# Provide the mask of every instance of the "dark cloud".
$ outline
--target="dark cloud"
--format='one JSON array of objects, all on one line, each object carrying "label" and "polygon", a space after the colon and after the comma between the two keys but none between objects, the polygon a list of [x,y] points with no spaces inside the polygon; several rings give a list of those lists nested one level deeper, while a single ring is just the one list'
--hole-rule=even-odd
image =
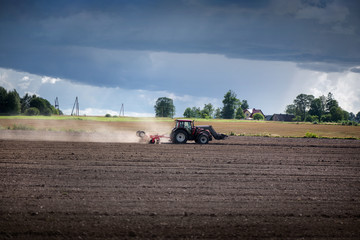
[{"label": "dark cloud", "polygon": [[[152,51],[183,53],[199,53],[220,54],[232,58],[278,61],[289,61],[297,63],[299,67],[323,71],[341,71],[360,65],[359,13],[360,9],[358,1],[327,1],[323,0],[295,1],[280,0],[266,1],[206,1],[202,0],[166,1],[148,1],[144,0],[124,1],[30,1],[2,1],[0,8],[0,67],[15,69],[37,74],[64,78],[101,86],[118,86],[132,88],[148,87],[156,89],[162,87],[146,77],[146,69],[152,66],[145,53]],[[134,54],[143,50],[146,55]]]},{"label": "dark cloud", "polygon": [[360,67],[354,67],[356,68],[352,68],[351,71],[352,72],[356,73],[360,73]]},{"label": "dark cloud", "polygon": [[342,72],[347,71],[349,70],[349,66],[345,64],[338,63],[334,64],[335,63],[314,62],[310,62],[312,63],[298,63],[297,66],[301,68],[315,71],[328,72]]}]

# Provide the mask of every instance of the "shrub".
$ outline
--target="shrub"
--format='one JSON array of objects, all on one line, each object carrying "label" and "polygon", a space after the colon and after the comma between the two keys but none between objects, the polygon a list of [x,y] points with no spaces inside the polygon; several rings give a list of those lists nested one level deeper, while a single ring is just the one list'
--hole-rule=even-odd
[{"label": "shrub", "polygon": [[33,107],[29,108],[25,110],[25,115],[30,116],[36,116],[40,114],[40,112],[37,108]]},{"label": "shrub", "polygon": [[305,134],[305,138],[318,138],[318,136],[314,133],[308,132]]},{"label": "shrub", "polygon": [[51,116],[52,114],[52,113],[51,109],[47,108],[45,109],[44,109],[42,114],[46,116]]},{"label": "shrub", "polygon": [[293,120],[293,121],[300,122],[301,120],[301,116],[296,116]]},{"label": "shrub", "polygon": [[305,120],[307,122],[318,122],[319,120],[318,116],[312,115],[308,115]]},{"label": "shrub", "polygon": [[331,114],[324,114],[326,115],[322,115],[321,118],[321,122],[331,122]]},{"label": "shrub", "polygon": [[256,120],[264,120],[264,116],[263,115],[259,113],[255,113],[253,116],[253,119]]},{"label": "shrub", "polygon": [[353,121],[343,121],[342,120],[341,125],[346,126],[356,126],[359,124],[357,122]]},{"label": "shrub", "polygon": [[110,117],[112,116],[108,113],[104,116],[106,117]]}]

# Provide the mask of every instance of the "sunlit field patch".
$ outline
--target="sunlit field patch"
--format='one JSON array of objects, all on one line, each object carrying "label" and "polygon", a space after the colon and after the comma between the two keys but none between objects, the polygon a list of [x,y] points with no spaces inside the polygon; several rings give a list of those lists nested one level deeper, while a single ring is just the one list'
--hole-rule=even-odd
[{"label": "sunlit field patch", "polygon": [[[33,117],[25,116],[1,116],[0,121],[1,129],[11,129],[14,124],[28,126],[28,129],[37,130],[45,130],[50,129],[53,131],[78,131],[99,132],[121,130],[132,131],[143,130],[161,134],[169,134],[174,124],[174,119],[168,118],[146,118],[124,117],[105,117],[83,116],[50,116],[52,117],[38,116]],[[211,119],[209,120],[199,119],[195,119],[195,125],[211,125],[215,128],[217,132],[235,136],[253,136],[276,137],[305,137],[307,133],[312,133],[319,138],[339,138],[360,139],[360,126],[346,126],[339,124],[319,124],[288,122],[260,121]]]}]

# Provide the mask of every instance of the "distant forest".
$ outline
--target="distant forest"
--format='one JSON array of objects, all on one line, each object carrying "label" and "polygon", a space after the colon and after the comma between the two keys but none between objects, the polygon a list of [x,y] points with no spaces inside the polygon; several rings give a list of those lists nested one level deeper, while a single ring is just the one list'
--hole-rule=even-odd
[{"label": "distant forest", "polygon": [[247,100],[242,100],[238,99],[236,93],[230,89],[224,96],[223,102],[223,107],[215,109],[211,103],[205,104],[203,110],[199,107],[189,107],[184,110],[183,116],[187,118],[203,118],[207,119],[211,118],[222,119],[241,119],[245,118],[244,111],[249,108],[249,104],[248,104]]},{"label": "distant forest", "polygon": [[360,111],[355,115],[354,113],[345,111],[339,105],[338,101],[336,100],[331,92],[329,92],[326,98],[324,95],[316,98],[312,95],[300,94],[294,99],[293,104],[287,105],[285,112],[288,114],[294,115],[294,121],[304,121],[317,123],[318,122],[333,122],[350,121],[349,125],[353,122],[360,123]]},{"label": "distant forest", "polygon": [[57,109],[52,105],[46,99],[33,95],[26,94],[21,98],[15,89],[11,91],[8,91],[0,85],[0,115],[17,115],[22,114],[31,116],[34,115],[43,115],[47,116],[54,115],[62,115],[61,110]]}]

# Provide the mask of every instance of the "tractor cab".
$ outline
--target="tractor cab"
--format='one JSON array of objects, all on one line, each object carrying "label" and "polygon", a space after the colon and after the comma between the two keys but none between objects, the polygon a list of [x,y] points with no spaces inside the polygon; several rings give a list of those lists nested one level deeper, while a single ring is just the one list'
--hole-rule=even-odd
[{"label": "tractor cab", "polygon": [[175,128],[178,129],[180,128],[185,129],[190,135],[192,132],[193,127],[194,129],[194,121],[190,120],[185,120],[177,119],[175,124]]}]

